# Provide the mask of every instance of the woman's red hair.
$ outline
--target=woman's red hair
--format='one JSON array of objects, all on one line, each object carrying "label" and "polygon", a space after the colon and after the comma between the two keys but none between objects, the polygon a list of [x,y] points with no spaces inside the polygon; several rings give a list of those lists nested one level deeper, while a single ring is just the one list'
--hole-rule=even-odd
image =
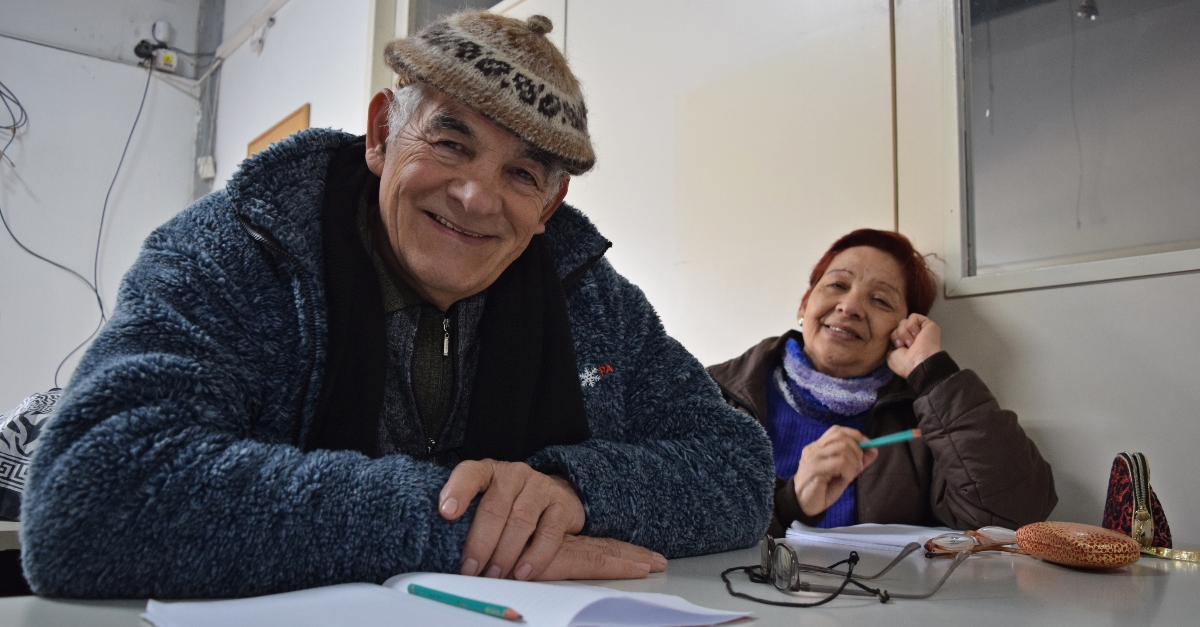
[{"label": "woman's red hair", "polygon": [[936,281],[923,256],[916,250],[905,236],[896,232],[871,229],[858,229],[838,239],[821,258],[814,267],[811,274],[809,291],[818,283],[836,255],[847,249],[860,246],[868,246],[883,251],[895,259],[900,266],[905,282],[905,295],[908,312],[927,315],[936,298],[937,290]]}]

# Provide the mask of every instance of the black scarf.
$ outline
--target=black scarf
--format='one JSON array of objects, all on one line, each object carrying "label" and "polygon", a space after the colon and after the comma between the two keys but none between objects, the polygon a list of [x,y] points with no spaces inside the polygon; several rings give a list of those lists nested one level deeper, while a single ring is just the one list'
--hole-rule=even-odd
[{"label": "black scarf", "polygon": [[[590,437],[580,386],[564,290],[555,268],[555,261],[543,235],[535,235],[526,249],[488,289],[479,333],[480,349],[461,458],[521,461],[549,445],[579,443]],[[365,185],[376,195],[380,181],[365,166],[365,145],[361,140],[337,151],[328,170],[322,214],[324,272],[328,330],[323,382],[304,449],[356,450],[373,457],[379,456],[379,426],[384,394],[387,343],[383,299],[374,265],[359,238],[356,212]]]}]

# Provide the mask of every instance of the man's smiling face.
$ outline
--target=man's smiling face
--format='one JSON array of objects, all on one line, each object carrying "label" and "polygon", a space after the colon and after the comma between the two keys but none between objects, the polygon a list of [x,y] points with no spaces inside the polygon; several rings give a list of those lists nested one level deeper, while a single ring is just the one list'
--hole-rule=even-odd
[{"label": "man's smiling face", "polygon": [[[545,225],[565,195],[567,178],[553,181],[546,162],[521,139],[437,90],[430,89],[424,103],[388,139],[380,141],[376,122],[386,111],[390,98],[377,96],[371,107],[373,133],[368,140],[368,165],[381,179],[379,206],[381,222],[392,253],[389,264],[424,298],[444,311],[457,301],[485,290],[525,250],[534,234],[543,233]],[[386,149],[372,155],[372,145]]]}]

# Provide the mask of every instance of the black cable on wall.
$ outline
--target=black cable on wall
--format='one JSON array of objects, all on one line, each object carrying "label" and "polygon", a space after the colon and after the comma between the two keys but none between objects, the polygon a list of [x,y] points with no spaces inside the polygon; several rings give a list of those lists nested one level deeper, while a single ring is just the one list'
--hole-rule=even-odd
[{"label": "black cable on wall", "polygon": [[[102,205],[93,259],[92,276],[90,281],[77,271],[36,252],[24,244],[12,230],[0,206],[0,222],[10,237],[25,253],[66,272],[82,281],[94,295],[100,314],[99,320],[94,330],[61,360],[54,373],[54,386],[59,388],[59,376],[65,363],[96,336],[107,320],[107,315],[98,287],[98,269],[99,253],[109,201],[145,105],[151,80],[154,73],[152,61],[146,64],[147,76],[139,106]],[[15,169],[16,165],[8,153],[8,149],[15,139],[19,131],[28,124],[28,113],[12,91],[0,80],[0,100],[12,121],[0,125],[0,131],[7,131],[11,134],[0,153],[0,163],[6,162]]]}]

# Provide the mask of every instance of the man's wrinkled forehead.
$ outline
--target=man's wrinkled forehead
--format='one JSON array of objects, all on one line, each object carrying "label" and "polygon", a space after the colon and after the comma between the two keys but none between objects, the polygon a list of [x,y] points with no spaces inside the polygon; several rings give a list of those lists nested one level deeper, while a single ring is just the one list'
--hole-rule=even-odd
[{"label": "man's wrinkled forehead", "polygon": [[427,135],[445,132],[457,133],[468,139],[479,139],[479,135],[472,124],[490,124],[499,130],[520,141],[523,147],[517,157],[530,159],[548,169],[553,165],[554,157],[547,152],[536,148],[507,129],[487,120],[481,115],[472,111],[473,115],[463,113],[469,109],[463,104],[451,100],[433,105],[433,110],[423,117],[422,128]]}]

